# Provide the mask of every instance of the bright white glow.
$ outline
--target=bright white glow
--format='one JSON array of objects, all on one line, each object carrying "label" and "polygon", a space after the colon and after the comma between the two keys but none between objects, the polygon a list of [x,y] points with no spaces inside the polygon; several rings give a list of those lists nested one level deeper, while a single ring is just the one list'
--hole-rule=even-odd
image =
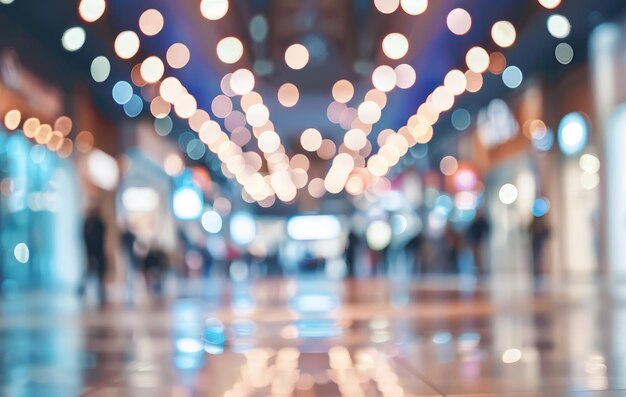
[{"label": "bright white glow", "polygon": [[249,244],[256,239],[256,224],[251,214],[242,212],[237,212],[232,215],[230,221],[230,234],[233,241],[238,244],[243,245]]},{"label": "bright white glow", "polygon": [[227,64],[231,64],[235,63],[240,60],[244,52],[243,46],[241,42],[238,38],[234,37],[226,37],[218,42],[216,49],[218,57],[221,61]]},{"label": "bright white glow", "polygon": [[571,29],[571,25],[569,21],[565,16],[554,14],[549,17],[547,21],[547,26],[548,30],[553,37],[560,39],[566,38],[570,33]]},{"label": "bright white glow", "polygon": [[255,79],[253,74],[250,70],[246,69],[239,69],[233,73],[230,79],[230,87],[235,94],[243,96],[249,93],[254,89],[255,83]]},{"label": "bright white glow", "polygon": [[287,223],[287,233],[289,237],[295,240],[314,240],[335,239],[340,235],[341,229],[341,225],[339,219],[333,215],[305,215],[301,216],[295,216],[289,219]]},{"label": "bright white glow", "polygon": [[159,202],[159,196],[155,189],[148,187],[128,187],[122,194],[122,204],[125,209],[130,212],[149,212],[154,211],[158,208]]},{"label": "bright white glow", "polygon": [[66,50],[71,52],[79,50],[85,42],[86,38],[86,34],[83,28],[79,27],[73,27],[66,30],[63,35],[61,40],[63,46]]},{"label": "bright white glow", "polygon": [[228,11],[229,7],[229,0],[202,0],[200,4],[200,8],[202,15],[206,18],[210,20],[218,20],[225,16]]},{"label": "bright white glow", "polygon": [[371,101],[365,101],[359,105],[357,112],[359,119],[364,123],[372,125],[379,121],[381,117],[381,110],[375,102]]},{"label": "bright white glow", "polygon": [[492,38],[497,45],[504,48],[511,47],[509,46],[513,45],[516,39],[516,32],[515,28],[511,22],[505,21],[497,21],[493,26],[491,32]]},{"label": "bright white glow", "polygon": [[144,80],[149,83],[154,83],[161,79],[164,73],[164,65],[160,58],[155,56],[151,56],[142,62],[140,69],[141,75]]},{"label": "bright white glow", "polygon": [[458,35],[463,35],[467,33],[471,29],[472,23],[471,15],[464,9],[460,8],[456,8],[449,13],[447,17],[447,25],[449,29],[453,34]]},{"label": "bright white glow", "polygon": [[600,168],[600,163],[599,158],[592,154],[583,154],[579,160],[579,165],[581,169],[586,173],[593,174],[598,172]]},{"label": "bright white glow", "polygon": [[517,200],[518,196],[518,190],[516,186],[512,184],[508,183],[500,187],[499,194],[499,198],[502,203],[508,205],[513,204]]},{"label": "bright white glow", "polygon": [[269,120],[269,116],[270,116],[268,108],[262,104],[254,104],[249,107],[246,113],[246,119],[248,123],[253,127],[260,127],[266,124]]},{"label": "bright white glow", "polygon": [[397,78],[395,70],[391,67],[387,65],[381,65],[374,70],[372,74],[372,82],[375,88],[383,92],[389,92],[395,87],[397,82]]},{"label": "bright white glow", "polygon": [[519,349],[511,348],[512,349],[507,349],[502,355],[502,362],[508,364],[514,363],[519,361],[522,357],[522,353]]},{"label": "bright white glow", "polygon": [[295,70],[299,70],[305,67],[309,60],[309,53],[306,47],[301,44],[293,44],[286,49],[285,56],[285,61],[287,65],[291,68]]},{"label": "bright white glow", "polygon": [[190,220],[199,218],[202,213],[203,205],[203,199],[200,193],[197,189],[190,187],[182,187],[175,191],[173,197],[173,210],[174,214],[178,219],[185,220]]},{"label": "bright white glow", "polygon": [[213,210],[210,210],[205,212],[202,216],[201,221],[202,227],[209,233],[213,233],[213,234],[221,232],[223,222],[220,214]]},{"label": "bright white glow", "polygon": [[561,120],[558,131],[558,141],[561,151],[566,155],[574,155],[583,150],[587,143],[588,135],[588,127],[585,118],[579,113],[570,113]]},{"label": "bright white glow", "polygon": [[428,0],[401,0],[400,4],[402,8],[407,14],[412,15],[419,15],[426,11],[428,7]]},{"label": "bright white glow", "polygon": [[561,0],[538,0],[538,1],[540,4],[541,5],[547,9],[553,9],[557,7],[561,4]]},{"label": "bright white glow", "polygon": [[120,58],[125,59],[129,59],[133,57],[139,51],[140,41],[138,35],[132,31],[124,31],[119,34],[116,38],[114,44],[114,48],[116,53]]},{"label": "bright white glow", "polygon": [[382,44],[382,48],[385,55],[391,59],[397,60],[403,57],[407,54],[409,47],[409,43],[406,37],[399,33],[391,33],[384,38]]},{"label": "bright white glow", "polygon": [[18,243],[14,248],[14,258],[21,263],[27,263],[29,260],[30,253],[29,252],[29,247],[24,243]]},{"label": "bright white glow", "polygon": [[179,352],[188,354],[197,353],[203,350],[204,345],[200,340],[193,338],[183,338],[176,340],[176,348]]},{"label": "bright white glow", "polygon": [[487,70],[490,61],[488,52],[480,47],[473,47],[467,52],[466,57],[466,61],[468,68],[472,71],[476,73],[482,73]]},{"label": "bright white glow", "polygon": [[104,14],[106,7],[105,0],[81,0],[78,9],[80,15],[85,21],[89,22],[93,22],[97,20]]},{"label": "bright white glow", "polygon": [[392,235],[392,231],[390,225],[385,221],[380,220],[372,222],[367,228],[366,231],[366,241],[369,247],[374,250],[379,251],[383,249],[388,246],[391,240]]},{"label": "bright white glow", "polygon": [[108,191],[114,190],[118,183],[118,179],[119,171],[117,162],[113,157],[98,149],[94,149],[89,155],[87,159],[87,169],[90,180],[94,185]]}]

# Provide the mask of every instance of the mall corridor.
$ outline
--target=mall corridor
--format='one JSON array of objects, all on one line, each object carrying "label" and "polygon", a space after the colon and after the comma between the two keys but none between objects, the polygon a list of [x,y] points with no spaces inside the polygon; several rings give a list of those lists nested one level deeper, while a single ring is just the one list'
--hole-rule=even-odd
[{"label": "mall corridor", "polygon": [[498,396],[626,397],[626,0],[587,0],[0,0],[0,397],[339,397]]}]

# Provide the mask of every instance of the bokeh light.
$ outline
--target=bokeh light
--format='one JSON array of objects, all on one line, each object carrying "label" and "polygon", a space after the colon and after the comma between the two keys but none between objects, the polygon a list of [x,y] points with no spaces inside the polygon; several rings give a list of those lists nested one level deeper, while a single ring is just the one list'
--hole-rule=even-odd
[{"label": "bokeh light", "polygon": [[162,15],[158,10],[154,9],[148,9],[142,13],[139,19],[139,25],[141,32],[147,36],[153,36],[159,33],[162,29],[164,25],[164,19]]},{"label": "bokeh light", "polygon": [[428,6],[428,0],[401,0],[400,4],[402,8],[407,14],[412,15],[419,15],[423,13],[427,10]]},{"label": "bokeh light", "polygon": [[116,53],[120,58],[125,59],[129,59],[136,55],[139,49],[140,43],[139,37],[135,32],[131,31],[124,31],[119,34],[116,38],[114,44],[114,48]]},{"label": "bokeh light", "polygon": [[409,43],[406,37],[399,33],[391,33],[386,36],[383,40],[382,44],[382,48],[385,55],[391,59],[396,60],[403,58],[407,54],[409,47]]},{"label": "bokeh light", "polygon": [[285,52],[285,61],[288,66],[292,69],[297,70],[304,68],[307,64],[309,60],[309,52],[305,46],[301,44],[294,44],[289,46]]},{"label": "bokeh light", "polygon": [[223,18],[227,13],[229,9],[229,0],[202,0],[200,3],[200,9],[201,13],[206,19],[214,21]]},{"label": "bokeh light", "polygon": [[86,39],[86,35],[85,30],[81,27],[73,27],[66,30],[63,35],[61,40],[64,48],[68,51],[73,52],[79,50],[84,44]]},{"label": "bokeh light", "polygon": [[549,17],[547,21],[547,26],[548,30],[553,37],[560,39],[566,38],[570,33],[571,29],[571,25],[569,21],[566,17],[562,15],[554,14]]},{"label": "bokeh light", "polygon": [[100,83],[105,81],[109,76],[111,70],[111,66],[109,60],[104,56],[97,56],[92,62],[90,68],[92,79],[96,82]]},{"label": "bokeh light", "polygon": [[447,24],[448,28],[453,34],[458,35],[463,35],[467,33],[471,29],[472,23],[472,19],[470,14],[464,9],[460,8],[456,8],[449,13],[447,17]]},{"label": "bokeh light", "polygon": [[166,56],[167,62],[172,68],[177,69],[184,68],[182,67],[186,66],[190,59],[190,52],[188,48],[184,44],[180,43],[176,43],[171,45],[167,51]]},{"label": "bokeh light", "polygon": [[229,64],[233,64],[240,60],[243,55],[244,51],[243,45],[239,39],[235,37],[226,37],[219,41],[217,45],[216,50],[218,57],[223,63]]},{"label": "bokeh light", "polygon": [[292,107],[296,105],[299,99],[299,92],[298,87],[291,83],[285,83],[279,87],[277,94],[278,100],[281,105],[285,107]]},{"label": "bokeh light", "polygon": [[493,26],[491,31],[491,35],[494,42],[499,46],[505,48],[509,47],[513,45],[516,39],[516,32],[515,28],[511,22],[505,21],[497,21]]},{"label": "bokeh light", "polygon": [[105,0],[81,0],[78,7],[78,11],[81,18],[87,22],[94,22],[100,18],[104,14],[106,7]]}]

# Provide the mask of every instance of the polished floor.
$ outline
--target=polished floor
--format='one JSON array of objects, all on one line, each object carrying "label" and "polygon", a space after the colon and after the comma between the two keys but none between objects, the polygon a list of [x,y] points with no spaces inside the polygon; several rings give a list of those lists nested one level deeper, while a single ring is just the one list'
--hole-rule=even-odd
[{"label": "polished floor", "polygon": [[587,284],[538,287],[509,276],[477,283],[472,278],[436,278],[414,281],[404,277],[341,282],[318,277],[240,282],[177,283],[163,300],[157,301],[139,296],[132,305],[125,301],[100,307],[88,298],[86,303],[69,294],[36,293],[7,295],[0,302],[0,395],[27,397],[70,396],[193,397],[294,396],[310,397],[359,396],[626,396],[626,294],[620,294],[620,289]]}]

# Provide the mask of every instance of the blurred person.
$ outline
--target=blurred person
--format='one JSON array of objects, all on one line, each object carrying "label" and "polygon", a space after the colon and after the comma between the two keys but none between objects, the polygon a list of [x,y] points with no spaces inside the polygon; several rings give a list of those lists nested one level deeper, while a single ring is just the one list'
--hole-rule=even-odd
[{"label": "blurred person", "polygon": [[444,234],[445,242],[446,240],[447,256],[447,264],[444,272],[453,274],[458,273],[459,269],[459,255],[461,251],[463,245],[462,236],[454,227],[453,223],[448,220]]},{"label": "blurred person", "polygon": [[126,270],[128,286],[128,294],[129,302],[132,303],[134,288],[134,283],[135,277],[140,268],[139,263],[139,258],[137,254],[137,238],[130,228],[128,224],[125,224],[122,232],[120,236],[124,257],[125,255]]},{"label": "blurred person", "polygon": [[356,274],[356,263],[358,254],[357,250],[359,243],[359,238],[353,230],[350,230],[347,239],[346,245],[345,258],[347,270],[347,277],[354,277]]},{"label": "blurred person", "polygon": [[163,291],[163,283],[164,273],[167,267],[167,254],[161,249],[152,245],[147,252],[143,260],[143,274],[146,285],[148,291],[158,296],[161,296]]},{"label": "blurred person", "polygon": [[531,243],[533,266],[533,274],[535,278],[540,278],[543,274],[545,270],[544,265],[544,247],[550,235],[550,230],[545,216],[536,217],[534,216],[529,225],[529,231]]},{"label": "blurred person", "polygon": [[424,245],[424,238],[423,233],[419,232],[407,242],[404,248],[405,250],[408,269],[407,269],[409,274],[419,273],[422,272],[422,253],[422,249]]},{"label": "blurred person", "polygon": [[87,264],[86,270],[79,287],[79,294],[84,295],[88,280],[91,276],[95,276],[97,280],[98,298],[102,305],[106,300],[105,278],[107,273],[107,264],[105,252],[105,240],[106,228],[103,220],[101,217],[97,207],[90,209],[85,220],[83,230],[83,236],[85,245]]},{"label": "blurred person", "polygon": [[480,275],[484,274],[485,270],[484,255],[484,245],[490,233],[491,226],[487,219],[483,208],[479,208],[474,219],[470,224],[466,232],[467,238],[473,257],[475,269],[477,274]]}]

